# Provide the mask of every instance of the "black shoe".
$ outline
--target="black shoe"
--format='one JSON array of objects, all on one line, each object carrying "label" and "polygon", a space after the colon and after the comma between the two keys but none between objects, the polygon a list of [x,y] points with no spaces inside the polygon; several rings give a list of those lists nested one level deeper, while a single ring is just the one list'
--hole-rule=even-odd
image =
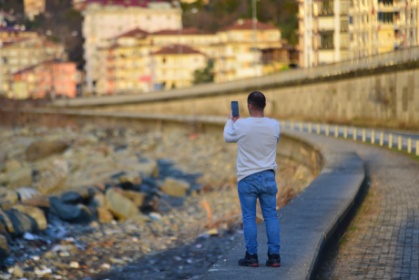
[{"label": "black shoe", "polygon": [[266,262],[266,266],[271,267],[280,267],[281,262],[279,254],[269,254],[268,252],[268,260]]},{"label": "black shoe", "polygon": [[239,260],[238,263],[240,266],[244,266],[257,267],[259,266],[258,259],[258,255],[256,254],[251,255],[246,252],[246,254],[244,258]]}]

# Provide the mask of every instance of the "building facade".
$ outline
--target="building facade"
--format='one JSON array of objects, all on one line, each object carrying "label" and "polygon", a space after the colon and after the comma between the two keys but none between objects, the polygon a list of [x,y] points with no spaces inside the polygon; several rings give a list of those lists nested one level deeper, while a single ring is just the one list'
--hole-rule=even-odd
[{"label": "building facade", "polygon": [[298,32],[299,38],[299,48],[300,54],[299,65],[303,67],[309,67],[336,62],[348,59],[349,55],[349,37],[348,33],[349,23],[349,0],[298,0],[299,10],[298,16],[299,22],[299,28]]},{"label": "building facade", "polygon": [[419,45],[418,34],[419,28],[418,19],[419,4],[417,0],[312,0],[299,0],[299,48],[300,54],[299,65],[303,67],[311,67],[323,64],[358,58],[393,51],[403,47],[415,46]]},{"label": "building facade", "polygon": [[76,63],[70,62],[48,61],[22,70],[17,72],[12,75],[13,83],[13,91],[15,94],[15,98],[23,99],[28,98],[56,98],[63,97],[72,98],[76,97],[77,89],[77,84],[79,83],[80,77],[75,64]]},{"label": "building facade", "polygon": [[101,65],[99,63],[99,49],[109,47],[110,39],[123,33],[138,28],[148,32],[154,32],[160,30],[167,29],[180,30],[182,26],[181,11],[180,7],[165,1],[135,0],[124,1],[120,0],[108,1],[95,1],[91,0],[84,11],[83,35],[85,39],[84,50],[87,91],[96,92]]},{"label": "building facade", "polygon": [[32,32],[23,32],[10,29],[11,30],[0,32],[2,40],[0,43],[0,94],[6,95],[13,98],[15,94],[13,91],[13,74],[24,69],[34,66],[46,61],[57,59],[65,61],[67,57],[64,50],[64,45],[53,43],[38,35]]},{"label": "building facade", "polygon": [[151,75],[152,75],[153,84],[158,87],[155,89],[163,90],[188,87],[193,85],[194,79],[194,73],[196,70],[204,68],[207,64],[207,59],[206,55],[186,45],[172,44],[174,45],[169,45],[157,51],[152,53],[152,62],[153,66]]},{"label": "building facade", "polygon": [[234,24],[220,31],[217,35],[218,37],[217,52],[215,56],[214,71],[214,78],[215,82],[222,82],[264,75],[264,67],[261,62],[262,52],[265,49],[280,48],[282,44],[281,41],[281,34],[279,29],[272,25],[259,22],[255,23],[251,20],[239,20]]}]

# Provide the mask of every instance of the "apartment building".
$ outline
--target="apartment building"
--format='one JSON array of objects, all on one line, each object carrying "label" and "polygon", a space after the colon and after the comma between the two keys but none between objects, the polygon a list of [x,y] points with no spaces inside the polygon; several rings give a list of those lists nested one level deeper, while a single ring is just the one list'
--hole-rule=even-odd
[{"label": "apartment building", "polygon": [[1,41],[0,42],[0,94],[4,94],[13,98],[13,74],[17,72],[49,60],[56,59],[66,60],[66,56],[64,50],[64,46],[59,44],[53,43],[48,41],[43,37],[37,35],[31,32],[24,32],[12,30],[7,31],[3,30],[0,34]]},{"label": "apartment building", "polygon": [[141,29],[137,28],[111,39],[111,46],[99,49],[99,62],[101,67],[97,84],[97,93],[101,95],[106,94],[113,94],[135,92],[147,92],[152,89],[151,72],[150,66],[151,64],[150,51],[151,41],[149,37],[149,33]]},{"label": "apartment building", "polygon": [[45,12],[46,2],[46,0],[24,0],[24,10],[26,17],[27,17],[32,20],[34,19],[34,17],[41,13]]},{"label": "apartment building", "polygon": [[196,70],[204,68],[207,64],[207,59],[206,55],[186,45],[173,44],[165,47],[157,51],[152,53],[152,61],[153,65],[152,70],[152,76],[153,84],[158,86],[158,89],[171,89],[188,87],[193,85],[195,69]]},{"label": "apartment building", "polygon": [[[138,28],[109,39],[108,47],[99,48],[98,61],[101,66],[97,83],[97,92],[99,95],[108,94],[148,92],[160,87],[161,82],[155,83],[153,75],[157,70],[156,65],[153,65],[152,54],[167,46],[174,45],[186,46],[186,50],[191,48],[210,57],[215,57],[215,49],[214,45],[218,40],[217,34],[206,33],[194,28],[190,28],[175,30],[163,30],[151,33]],[[183,53],[183,47],[179,47],[178,52]]]},{"label": "apartment building", "polygon": [[84,49],[87,90],[91,92],[96,92],[101,65],[99,63],[99,49],[109,47],[111,42],[109,39],[134,29],[139,28],[148,32],[155,32],[160,30],[169,29],[178,30],[182,28],[181,10],[179,6],[167,1],[135,0],[130,0],[126,1],[122,0],[89,0],[86,8],[83,13],[84,15],[83,34],[85,39]]},{"label": "apartment building", "polygon": [[222,82],[264,75],[264,67],[261,62],[262,51],[266,49],[281,48],[281,34],[279,29],[273,25],[257,22],[255,23],[251,20],[240,20],[232,25],[222,30],[217,34],[219,41],[217,44],[217,53],[215,57],[214,70],[214,78],[215,82]]},{"label": "apartment building", "polygon": [[348,32],[349,24],[349,0],[298,0],[299,10],[298,16],[299,22],[299,28],[298,32],[299,38],[299,48],[300,54],[299,65],[302,67],[309,67],[336,62],[343,60],[348,59],[349,55],[349,36]]},{"label": "apartment building", "polygon": [[396,50],[403,47],[415,46],[419,44],[418,35],[419,28],[418,17],[419,5],[418,0],[299,0],[299,47],[300,55],[299,64],[303,67],[310,67],[350,59],[355,59]]},{"label": "apartment building", "polygon": [[72,62],[62,62],[53,60],[41,63],[37,65],[18,71],[12,75],[13,83],[13,88],[14,98],[24,99],[27,98],[43,98],[47,97],[52,98],[56,98],[63,97],[72,98],[76,97],[77,89],[77,84],[79,83],[80,77],[78,70],[77,72],[76,64]]}]

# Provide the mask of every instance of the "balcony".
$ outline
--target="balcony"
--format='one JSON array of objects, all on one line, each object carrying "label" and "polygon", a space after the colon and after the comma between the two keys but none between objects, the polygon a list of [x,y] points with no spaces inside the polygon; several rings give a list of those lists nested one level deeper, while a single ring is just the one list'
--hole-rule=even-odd
[{"label": "balcony", "polygon": [[321,31],[333,30],[335,29],[334,18],[333,16],[323,16],[318,18],[318,30]]}]

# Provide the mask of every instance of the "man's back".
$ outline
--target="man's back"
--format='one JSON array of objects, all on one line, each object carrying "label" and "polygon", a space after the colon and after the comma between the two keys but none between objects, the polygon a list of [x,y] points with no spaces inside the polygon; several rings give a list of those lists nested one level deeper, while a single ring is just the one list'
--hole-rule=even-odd
[{"label": "man's back", "polygon": [[235,122],[229,120],[226,125],[224,131],[224,137],[226,142],[238,142],[237,169],[237,176],[238,181],[248,176],[258,172],[271,169],[276,172],[276,164],[275,160],[276,156],[276,148],[280,133],[280,124],[275,120],[264,117],[260,118],[256,117],[250,117],[248,118],[240,119]]}]

